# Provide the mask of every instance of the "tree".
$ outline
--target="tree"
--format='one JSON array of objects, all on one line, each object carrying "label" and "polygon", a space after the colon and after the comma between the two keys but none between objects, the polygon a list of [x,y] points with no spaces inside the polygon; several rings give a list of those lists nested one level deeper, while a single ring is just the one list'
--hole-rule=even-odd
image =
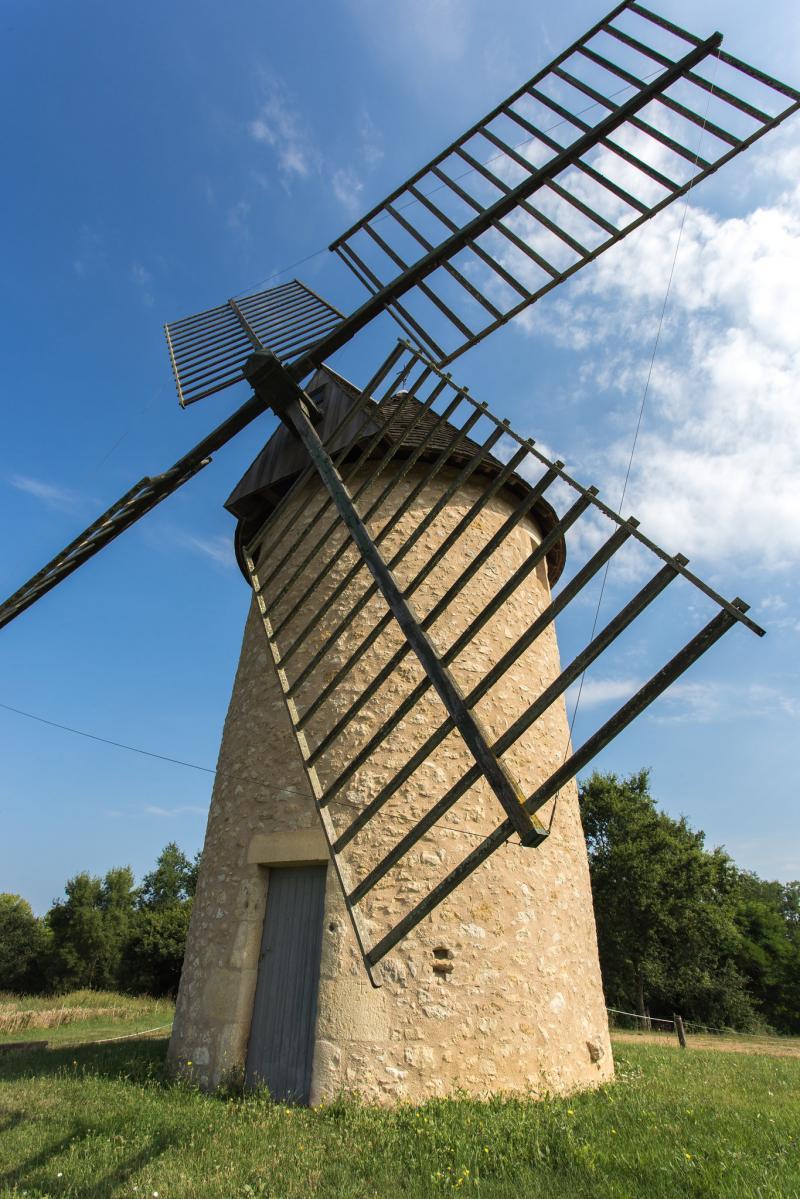
[{"label": "tree", "polygon": [[44,982],[43,960],[47,946],[46,934],[42,923],[34,914],[29,903],[18,895],[0,892],[0,991],[12,991],[20,993],[38,991]]},{"label": "tree", "polygon": [[155,870],[144,876],[139,893],[137,906],[154,909],[190,899],[195,892],[199,854],[193,863],[185,856],[174,841],[165,846],[156,862]]},{"label": "tree", "polygon": [[69,989],[77,987],[114,988],[118,986],[121,963],[128,939],[134,903],[133,874],[129,867],[110,869],[102,880],[83,872],[68,881],[65,888],[66,899],[55,901],[47,917],[53,943],[52,981],[57,989]]},{"label": "tree", "polygon": [[65,884],[66,899],[55,901],[46,918],[52,935],[53,953],[51,976],[55,989],[65,990],[77,987],[91,987],[95,981],[103,954],[105,942],[100,904],[101,880],[82,871]]},{"label": "tree", "polygon": [[740,939],[735,919],[737,871],[723,850],[705,851],[703,833],[692,831],[685,819],[675,820],[658,811],[649,790],[649,772],[643,770],[625,779],[597,772],[580,785],[581,810],[588,850],[602,974],[609,1006],[631,1007],[644,1016],[651,1005],[663,1011],[681,1010],[684,1015],[707,1022],[746,1026],[753,1018],[753,1008],[734,958]]},{"label": "tree", "polygon": [[800,883],[768,882],[749,872],[739,872],[736,922],[740,932],[740,940],[736,961],[754,995],[758,997],[759,1007],[764,1017],[770,1024],[789,1032],[800,1032]]},{"label": "tree", "polygon": [[174,842],[170,842],[161,853],[152,872],[144,877],[137,899],[136,912],[132,923],[123,972],[124,985],[130,990],[155,994],[176,994],[181,974],[186,937],[197,876],[199,853],[193,863],[182,853]]},{"label": "tree", "polygon": [[191,910],[191,901],[187,900],[155,908],[142,908],[136,912],[132,924],[122,972],[121,983],[127,991],[157,995],[175,995],[178,989]]}]

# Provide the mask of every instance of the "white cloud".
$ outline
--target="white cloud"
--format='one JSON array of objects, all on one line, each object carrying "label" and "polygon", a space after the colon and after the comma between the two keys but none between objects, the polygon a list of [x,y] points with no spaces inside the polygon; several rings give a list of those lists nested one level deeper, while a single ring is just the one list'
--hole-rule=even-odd
[{"label": "white cloud", "polygon": [[764,597],[759,604],[759,608],[762,612],[781,611],[787,607],[787,602],[781,595],[775,594]]},{"label": "white cloud", "polygon": [[14,474],[8,480],[11,486],[18,490],[29,494],[46,505],[59,509],[68,508],[73,508],[80,502],[80,498],[75,492],[52,483],[29,476]]},{"label": "white cloud", "polygon": [[755,717],[781,718],[786,717],[796,719],[800,712],[800,705],[796,698],[774,687],[755,683],[743,686],[738,684],[679,682],[672,687],[662,700],[663,708],[652,717],[660,723],[708,723],[726,721],[740,716],[749,720]]},{"label": "white cloud", "polygon": [[642,683],[634,678],[594,678],[587,676],[581,685],[578,681],[570,687],[565,695],[570,715],[580,692],[579,710],[590,708],[606,704],[618,704],[627,700]]},{"label": "white cloud", "polygon": [[781,594],[769,594],[762,598],[757,606],[758,616],[769,632],[783,632],[800,633],[800,617],[796,611],[792,609],[786,599]]},{"label": "white cloud", "polygon": [[[745,216],[717,216],[692,204],[688,210],[624,507],[641,518],[643,530],[671,551],[680,550],[714,565],[736,560],[776,571],[800,562],[800,407],[796,398],[800,369],[800,230],[799,189],[783,176],[773,198]],[[634,428],[683,215],[680,201],[602,256],[572,281],[568,295],[527,311],[523,326],[576,352],[580,393],[613,414],[607,427],[613,440],[581,464],[581,475],[592,477],[616,505],[629,459]],[[793,160],[788,153],[781,158],[785,171]]]},{"label": "white cloud", "polygon": [[286,184],[296,177],[307,178],[311,172],[318,156],[299,115],[286,92],[274,80],[270,85],[257,117],[249,122],[248,131],[253,140],[272,147],[277,157],[279,171]]},{"label": "white cloud", "polygon": [[228,228],[232,231],[244,241],[250,241],[250,236],[249,217],[251,206],[246,200],[240,200],[229,209],[226,217]]}]

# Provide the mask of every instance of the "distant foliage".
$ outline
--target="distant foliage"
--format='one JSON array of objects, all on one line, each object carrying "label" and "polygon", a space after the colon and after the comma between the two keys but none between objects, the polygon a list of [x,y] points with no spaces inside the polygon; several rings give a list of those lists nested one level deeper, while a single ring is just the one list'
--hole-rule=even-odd
[{"label": "distant foliage", "polygon": [[722,849],[706,850],[703,833],[692,829],[684,817],[676,821],[658,810],[649,789],[649,772],[643,770],[626,778],[596,773],[580,785],[581,810],[588,851],[602,973],[607,1005],[644,1014],[671,1016],[673,1010],[694,1021],[745,1029],[764,1023],[786,1032],[800,1031],[800,883],[765,882],[752,873],[740,871]]},{"label": "distant foliage", "polygon": [[[581,809],[588,851],[604,989],[608,1006],[669,1018],[677,1010],[688,1020],[745,1030],[764,1026],[800,1034],[800,882],[769,882],[738,868],[722,849],[707,850],[703,833],[657,810],[647,770],[626,777],[595,773],[580,785]],[[66,882],[65,895],[39,920],[21,896],[0,894],[0,991],[49,995],[83,987],[173,997],[178,988],[199,863],[170,842],[137,888],[129,867],[112,868],[102,879],[83,872]]]},{"label": "distant foliage", "polygon": [[41,963],[46,955],[47,936],[44,924],[35,917],[29,903],[18,895],[0,892],[0,992],[7,991],[20,993],[41,991],[45,984],[45,977]]},{"label": "distant foliage", "polygon": [[199,861],[187,859],[175,843],[169,843],[137,889],[129,866],[110,869],[102,879],[83,871],[67,882],[63,898],[57,900],[43,919],[36,918],[25,900],[13,895],[0,895],[0,991],[33,994],[59,994],[81,988],[157,995],[175,995],[178,986]]},{"label": "distant foliage", "polygon": [[135,911],[131,922],[125,961],[120,980],[129,991],[158,995],[173,995],[177,993],[191,909],[197,878],[198,861],[191,862],[174,843],[169,843],[161,854],[153,872],[145,876],[137,896]]}]

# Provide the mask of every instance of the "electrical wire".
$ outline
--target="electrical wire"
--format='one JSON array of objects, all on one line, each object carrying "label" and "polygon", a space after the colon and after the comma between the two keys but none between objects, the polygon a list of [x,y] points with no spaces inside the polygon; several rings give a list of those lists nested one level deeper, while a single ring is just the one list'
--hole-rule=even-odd
[{"label": "electrical wire", "polygon": [[[53,721],[0,702],[0,708],[18,715],[90,740],[173,764],[207,773],[215,774],[216,770],[106,738]],[[618,510],[621,509],[628,483],[648,392],[687,211],[690,187],[687,191],[687,196],[654,347],[636,427],[633,443]],[[326,253],[328,247],[322,247],[235,294],[234,298],[238,298],[258,289]],[[115,441],[99,461],[84,477],[82,481],[94,474],[113,454],[130,433],[132,424]],[[570,742],[579,705],[586,672],[582,676],[569,730],[568,747]],[[605,570],[592,630],[594,636],[610,563]],[[161,386],[136,416],[137,422],[164,391]],[[442,829],[484,840],[483,835],[441,824]],[[563,118],[541,132],[549,133],[570,122]],[[609,94],[611,99],[634,89],[629,84]],[[513,148],[518,149],[535,141],[536,137],[527,137],[514,144]],[[456,182],[477,172],[473,167],[453,177]],[[574,114],[580,116],[600,106],[595,101]],[[506,157],[502,151],[483,162],[487,166]],[[699,157],[710,98],[710,94],[696,157]],[[397,207],[402,210],[420,203],[412,198],[405,204]],[[429,196],[445,188],[446,184],[441,184],[424,194]],[[557,794],[551,814],[550,825],[552,825],[558,799]],[[343,806],[356,807],[343,801],[334,801]],[[383,214],[377,219],[388,219],[388,214]],[[645,80],[659,73],[654,70]]]},{"label": "electrical wire", "polygon": [[193,763],[160,754],[103,737],[65,725],[0,702],[0,708],[18,715],[63,731],[124,750],[153,758],[180,766],[215,775],[216,770]]},{"label": "electrical wire", "polygon": [[[690,182],[686,190],[682,214],[655,337],[636,423],[627,466],[617,510],[620,515],[627,490],[652,378],[656,358],[660,343],[666,311],[671,290],[689,206],[690,192],[700,176],[696,176]],[[709,110],[717,79],[719,60],[719,50],[714,55],[715,67],[708,94],[697,147],[694,166],[697,168],[704,139]],[[570,747],[587,671],[583,671],[580,677],[578,692],[570,723],[563,761],[565,761]],[[611,563],[609,559],[604,569],[600,591],[594,615],[589,643],[594,639]],[[560,792],[555,797],[550,819],[551,827],[555,814]]]}]

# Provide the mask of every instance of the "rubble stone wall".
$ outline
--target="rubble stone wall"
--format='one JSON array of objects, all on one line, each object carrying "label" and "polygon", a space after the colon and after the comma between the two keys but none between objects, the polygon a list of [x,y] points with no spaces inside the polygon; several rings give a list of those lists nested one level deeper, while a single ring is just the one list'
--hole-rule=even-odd
[{"label": "rubble stone wall", "polygon": [[[477,1095],[498,1091],[562,1093],[603,1083],[614,1073],[598,961],[587,861],[575,786],[571,782],[560,792],[550,837],[537,849],[506,843],[385,958],[376,971],[383,984],[374,990],[367,979],[333,868],[328,869],[311,1102],[354,1090],[373,1101],[420,1100],[460,1088]],[[245,1062],[270,867],[327,861],[326,846],[297,751],[256,604],[252,604],[225,726],[170,1048],[172,1067],[210,1087]],[[361,922],[370,945],[505,817],[484,784],[473,787],[360,905]],[[473,761],[457,735],[451,732],[404,790],[348,848],[344,864],[351,884],[362,877]],[[452,673],[467,693],[551,600],[543,563],[456,659]],[[439,699],[429,691],[329,810],[338,832],[445,717]],[[561,670],[552,625],[475,708],[486,729],[498,736]],[[526,516],[429,633],[443,653],[540,540],[536,524]],[[561,763],[568,748],[565,706],[557,700],[504,757],[526,795]],[[331,780],[423,675],[410,654],[319,765],[323,784]],[[519,502],[518,497],[500,494],[483,512],[412,598],[423,617]],[[358,660],[309,731],[310,744],[352,702],[402,641],[393,625]],[[295,655],[294,672],[333,634],[367,577],[337,598],[334,590],[355,560],[349,550],[324,574],[321,609],[309,642]],[[478,483],[463,488],[394,571],[405,587],[480,493]],[[378,598],[370,600],[300,695],[300,711],[352,652],[385,609]],[[423,490],[381,546],[391,558],[451,480],[445,471]],[[310,491],[296,508],[292,537],[307,524],[324,531],[316,512],[320,500]],[[321,566],[318,558],[305,569],[277,609],[283,616]],[[289,541],[276,545],[274,528],[264,548],[262,583]],[[283,651],[309,619],[308,606],[276,638]],[[362,511],[380,488],[379,480],[361,497]],[[400,495],[409,494],[419,477],[412,471]],[[552,801],[540,815],[550,820]]]}]

